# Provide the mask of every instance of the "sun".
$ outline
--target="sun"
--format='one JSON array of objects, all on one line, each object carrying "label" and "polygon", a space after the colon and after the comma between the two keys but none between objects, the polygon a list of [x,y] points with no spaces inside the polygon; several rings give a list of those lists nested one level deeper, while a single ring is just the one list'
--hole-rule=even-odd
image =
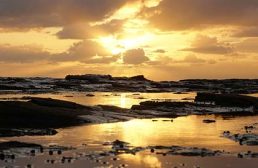
[{"label": "sun", "polygon": [[114,55],[116,55],[122,52],[124,51],[122,50],[124,50],[122,46],[119,46],[119,44],[117,40],[112,36],[109,36],[105,37],[101,37],[99,38],[99,42],[108,50]]},{"label": "sun", "polygon": [[99,42],[107,49],[113,54],[116,55],[124,52],[131,49],[140,48],[149,44],[147,43],[150,42],[154,38],[152,34],[150,33],[145,33],[145,34],[134,37],[125,36],[125,37],[121,39],[117,39],[117,38],[113,36],[101,37],[99,38]]}]

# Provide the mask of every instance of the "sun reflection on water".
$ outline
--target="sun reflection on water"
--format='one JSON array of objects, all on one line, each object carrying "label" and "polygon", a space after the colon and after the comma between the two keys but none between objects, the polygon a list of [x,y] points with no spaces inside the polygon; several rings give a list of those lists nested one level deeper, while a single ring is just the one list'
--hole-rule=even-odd
[{"label": "sun reflection on water", "polygon": [[69,101],[84,105],[110,105],[117,106],[123,108],[131,108],[132,105],[136,105],[143,101],[154,100],[158,99],[165,100],[181,100],[184,98],[194,98],[196,94],[196,93],[191,92],[191,93],[182,94],[166,93],[127,93],[129,92],[121,93],[101,92],[91,93],[95,96],[91,97],[86,96],[86,93],[80,92],[67,92],[65,93],[61,93],[55,94],[51,93],[45,94],[32,94],[34,95],[26,94],[18,94],[20,95],[12,94],[8,94],[0,95],[0,99],[3,98],[14,98],[26,96],[30,96],[47,98],[51,98]]},{"label": "sun reflection on water", "polygon": [[121,158],[129,162],[130,163],[134,163],[134,165],[145,165],[151,168],[160,168],[162,167],[162,163],[161,162],[156,156],[143,154],[144,153],[140,153],[136,155],[121,155]]},{"label": "sun reflection on water", "polygon": [[124,108],[128,107],[126,106],[127,102],[128,101],[130,100],[126,100],[126,96],[123,92],[120,96],[120,107]]}]

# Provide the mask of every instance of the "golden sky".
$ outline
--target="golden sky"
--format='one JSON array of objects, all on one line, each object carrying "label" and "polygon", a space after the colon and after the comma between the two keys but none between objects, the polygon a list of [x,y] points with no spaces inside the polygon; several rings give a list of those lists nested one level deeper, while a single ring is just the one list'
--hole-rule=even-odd
[{"label": "golden sky", "polygon": [[174,80],[190,78],[258,78],[258,0],[252,0],[60,0],[56,1],[50,0],[0,0],[0,76],[40,76],[63,77],[67,74],[84,74],[88,73],[105,74],[111,74],[115,76],[127,76],[143,74],[148,78],[156,80]]}]

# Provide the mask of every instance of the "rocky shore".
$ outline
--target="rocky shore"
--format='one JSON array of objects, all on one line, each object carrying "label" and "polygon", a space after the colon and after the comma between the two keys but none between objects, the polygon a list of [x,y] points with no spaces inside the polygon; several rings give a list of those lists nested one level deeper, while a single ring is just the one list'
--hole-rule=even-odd
[{"label": "rocky shore", "polygon": [[105,75],[87,74],[85,75],[67,75],[64,79],[58,78],[28,78],[0,77],[0,90],[2,93],[16,91],[14,92],[33,93],[49,93],[61,91],[73,91],[92,92],[96,91],[109,92],[175,92],[179,94],[183,92],[191,92],[208,91],[214,93],[226,93],[243,94],[258,93],[258,79],[234,79],[216,80],[194,79],[175,81],[153,81],[146,78],[142,75],[135,76],[131,77],[114,77],[110,75]]},{"label": "rocky shore", "polygon": [[75,103],[53,99],[43,98],[26,97],[21,101],[0,101],[0,110],[1,108],[0,117],[0,127],[3,128],[57,128],[75,125],[78,125],[78,123],[84,123],[77,116],[90,113],[91,107],[82,106]]},{"label": "rocky shore", "polygon": [[[196,147],[174,146],[176,145],[168,146],[132,146],[130,143],[118,140],[111,142],[104,142],[103,145],[106,148],[101,151],[87,152],[87,147],[81,147],[77,148],[52,145],[48,146],[44,146],[36,144],[13,141],[6,142],[0,143],[0,161],[14,163],[17,158],[24,157],[35,157],[45,155],[45,161],[43,162],[45,166],[64,165],[70,165],[75,162],[82,161],[86,161],[94,163],[98,165],[105,166],[111,165],[112,163],[119,162],[120,156],[125,155],[130,155],[134,156],[140,153],[144,153],[149,155],[165,157],[174,156],[188,157],[203,158],[212,158],[210,157],[223,158],[231,157],[240,158],[258,158],[258,153],[249,151],[240,153],[236,152],[229,152],[222,150],[213,150],[205,148]],[[119,167],[126,167],[129,166],[125,163],[121,163]],[[184,162],[180,164],[180,168],[186,166]],[[24,167],[31,167],[34,165],[29,163]]]},{"label": "rocky shore", "polygon": [[[142,102],[138,105],[134,105],[131,109],[126,109],[113,106],[104,105],[92,106],[85,106],[66,101],[47,98],[29,97],[25,97],[20,100],[8,101],[0,101],[0,136],[5,137],[11,136],[36,135],[54,135],[57,133],[56,128],[62,128],[84,124],[101,123],[107,123],[125,121],[133,119],[152,118],[160,118],[164,117],[169,118],[174,118],[179,116],[194,115],[221,114],[219,115],[255,115],[257,112],[257,98],[253,98],[246,96],[237,95],[209,94],[210,95],[197,94],[195,102],[183,102],[161,101],[150,101]],[[228,102],[225,99],[222,103],[216,99],[220,100],[221,97],[227,98]],[[209,98],[200,98],[201,96],[207,97]],[[236,104],[233,102],[239,102]]]}]

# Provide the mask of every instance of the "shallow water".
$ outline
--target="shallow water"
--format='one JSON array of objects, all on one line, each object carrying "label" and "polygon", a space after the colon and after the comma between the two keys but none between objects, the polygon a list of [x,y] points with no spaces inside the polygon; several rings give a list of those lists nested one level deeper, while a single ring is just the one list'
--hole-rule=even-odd
[{"label": "shallow water", "polygon": [[[87,144],[85,151],[107,150],[107,147],[102,145],[104,142],[113,141],[117,139],[125,141],[130,143],[134,146],[140,146],[145,147],[151,145],[159,145],[170,146],[174,145],[194,147],[203,147],[216,150],[224,150],[230,152],[239,152],[254,151],[258,152],[258,147],[245,146],[241,146],[237,143],[228,139],[221,137],[221,133],[225,130],[229,130],[236,133],[244,132],[243,127],[258,120],[258,116],[250,117],[239,117],[225,120],[225,119],[213,115],[209,116],[190,116],[173,119],[174,122],[162,121],[166,119],[156,119],[159,121],[155,122],[149,119],[135,120],[125,122],[85,126],[68,128],[59,130],[60,133],[55,136],[49,137],[30,137],[6,138],[1,140],[15,140],[27,142],[39,143],[44,145],[55,144],[67,146],[73,146],[83,150],[83,144]],[[125,163],[132,167],[171,167],[171,164],[175,166],[184,163],[188,165],[183,167],[192,167],[195,165],[202,165],[206,167],[217,167],[216,166],[223,167],[239,167],[241,165],[248,165],[251,167],[255,167],[258,159],[243,159],[241,160],[236,157],[215,157],[209,158],[173,156],[163,156],[152,154],[147,151],[132,155],[126,154],[119,156],[120,161],[112,164]],[[91,163],[93,167],[98,166],[91,162],[81,159],[72,164],[82,168],[85,163],[89,164]],[[203,123],[202,120],[207,118],[216,119],[216,123],[208,124]],[[102,160],[107,160],[110,162],[110,156]],[[44,159],[48,158],[50,156],[46,156],[41,158]],[[214,163],[215,165],[209,166],[209,163]],[[216,163],[219,159],[221,163]],[[75,150],[72,155],[77,152]],[[230,162],[234,160],[234,164]]]},{"label": "shallow water", "polygon": [[[131,108],[132,105],[136,105],[143,101],[153,100],[157,100],[182,101],[192,101],[192,100],[196,95],[196,93],[192,92],[182,94],[168,93],[123,93],[117,92],[113,93],[107,92],[102,92],[90,93],[94,95],[93,97],[87,96],[85,95],[89,94],[89,93],[77,92],[59,92],[61,93],[57,93],[35,94],[0,94],[0,99],[13,98],[20,98],[24,96],[31,96],[36,97],[51,98],[70,101],[73,102],[84,105],[112,105],[124,108]],[[190,100],[183,100],[181,99],[186,99],[185,98]]]},{"label": "shallow water", "polygon": [[[154,123],[152,119],[138,119],[124,122],[104,124],[88,125],[63,129],[60,129],[58,134],[54,136],[9,138],[7,140],[19,140],[27,142],[34,142],[47,145],[52,143],[67,146],[72,146],[79,147],[84,143],[92,145],[102,145],[104,142],[113,141],[117,139],[128,142],[134,146],[143,146],[161,145],[170,146],[174,145],[196,147],[203,147],[216,150],[225,150],[233,152],[237,152],[250,150],[258,152],[258,147],[253,147],[241,146],[237,143],[221,136],[223,131],[228,130],[234,133],[244,133],[244,126],[252,124],[258,121],[258,116],[248,117],[241,117],[226,119],[212,115],[208,116],[194,116],[180,117],[173,119],[173,122],[163,120],[170,120],[172,119],[163,119],[159,118]],[[207,124],[202,122],[203,119],[215,119],[216,123]]]},{"label": "shallow water", "polygon": [[[244,126],[255,124],[258,120],[258,116],[237,117],[231,118],[230,117],[224,118],[220,116],[211,115],[205,116],[194,116],[179,117],[174,119],[168,118],[159,118],[154,123],[153,119],[138,119],[125,122],[90,125],[60,129],[58,134],[54,136],[24,137],[4,138],[0,139],[1,141],[12,140],[37,143],[44,145],[54,144],[77,147],[78,150],[66,153],[71,156],[80,151],[87,152],[107,150],[107,147],[102,145],[105,142],[110,142],[117,139],[128,142],[134,146],[140,146],[144,147],[148,146],[157,145],[169,146],[176,145],[187,147],[201,147],[217,150],[224,150],[232,153],[251,151],[258,152],[258,147],[252,146],[242,146],[235,142],[221,136],[223,131],[227,130],[233,133],[244,133]],[[110,161],[111,157],[107,157],[102,160],[110,162],[109,166],[89,161],[85,159],[76,160],[72,165],[60,164],[48,165],[43,161],[50,156],[43,155],[36,157],[19,159],[14,163],[7,163],[11,165],[25,165],[32,162],[37,167],[85,167],[86,164],[89,167],[110,167],[110,165],[117,166],[121,164],[126,164],[130,167],[171,167],[175,166],[182,167],[193,167],[197,165],[204,167],[258,167],[257,159],[239,159],[235,156],[223,157],[209,157],[205,158],[197,157],[169,156],[163,156],[152,154],[148,151],[144,151],[133,155],[126,154],[119,156],[119,161]],[[72,101],[82,104],[94,105],[101,104],[117,105],[121,107],[129,107],[134,104],[138,104],[139,102],[154,99],[173,99],[181,100],[184,98],[193,98],[196,93],[182,94],[160,93],[150,94],[146,93],[138,95],[130,93],[94,93],[95,97],[88,97],[81,93],[71,93],[34,95],[34,96],[49,97]],[[208,124],[202,123],[203,119],[216,119],[215,123]],[[25,96],[23,95],[3,95],[9,97]],[[0,161],[0,166],[8,164]],[[257,128],[252,132],[258,133]],[[138,99],[142,97],[147,99]]]}]

